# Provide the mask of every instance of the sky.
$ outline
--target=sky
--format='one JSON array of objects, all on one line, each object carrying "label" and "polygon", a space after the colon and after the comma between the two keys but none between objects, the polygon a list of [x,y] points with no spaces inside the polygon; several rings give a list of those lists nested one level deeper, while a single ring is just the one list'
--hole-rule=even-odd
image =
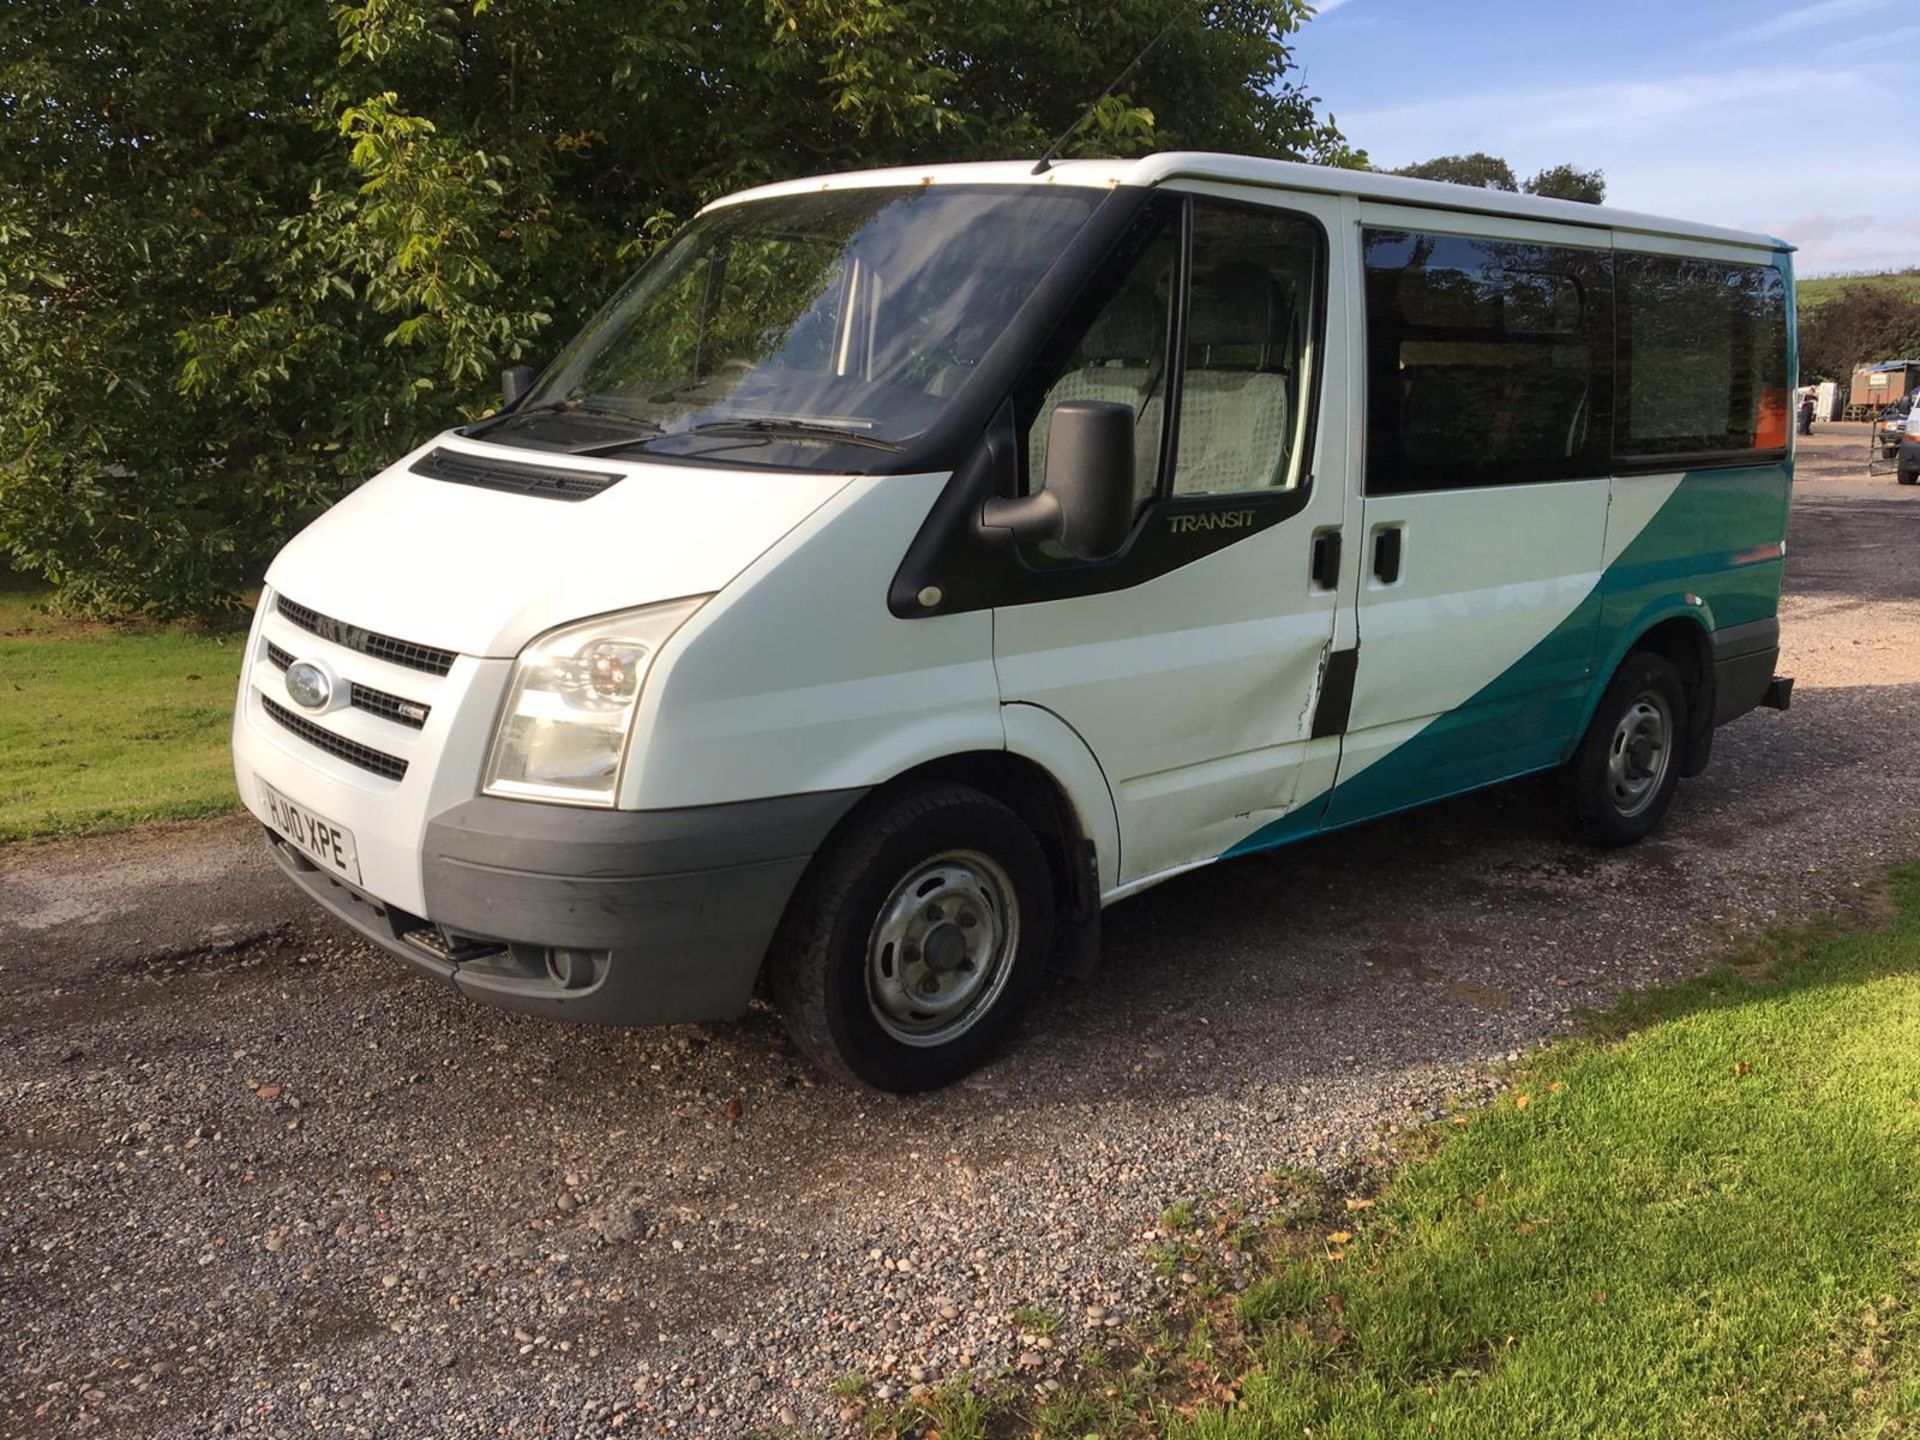
[{"label": "sky", "polygon": [[1605,0],[1319,0],[1319,14],[1294,37],[1294,54],[1309,92],[1318,94],[1346,137],[1382,169],[1478,149],[1507,159],[1520,179],[1561,161],[1605,172],[1610,206],[1776,234],[1799,247],[1795,270],[1808,275],[1920,265],[1920,186],[1910,183],[1914,99],[1920,88],[1920,10],[1908,0]]}]

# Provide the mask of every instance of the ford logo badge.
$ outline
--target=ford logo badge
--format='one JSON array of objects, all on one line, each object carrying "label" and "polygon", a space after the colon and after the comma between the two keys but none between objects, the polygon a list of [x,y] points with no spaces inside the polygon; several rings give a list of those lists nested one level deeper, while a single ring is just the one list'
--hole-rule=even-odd
[{"label": "ford logo badge", "polygon": [[310,710],[326,709],[333,697],[334,683],[331,676],[315,662],[295,661],[286,671],[285,684],[288,695],[297,705]]}]

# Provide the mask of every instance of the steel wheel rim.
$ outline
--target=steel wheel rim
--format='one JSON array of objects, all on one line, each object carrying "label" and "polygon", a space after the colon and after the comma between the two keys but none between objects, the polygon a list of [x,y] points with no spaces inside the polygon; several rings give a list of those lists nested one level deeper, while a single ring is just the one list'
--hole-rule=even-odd
[{"label": "steel wheel rim", "polygon": [[894,886],[878,912],[866,952],[866,983],[870,1012],[885,1034],[904,1044],[924,1048],[949,1043],[969,1030],[994,1007],[1010,976],[1019,941],[1019,912],[1011,879],[998,863],[978,851],[960,850],[942,853],[915,867]]},{"label": "steel wheel rim", "polygon": [[1650,690],[1636,697],[1619,720],[1609,745],[1607,765],[1607,786],[1612,805],[1623,818],[1633,818],[1644,812],[1659,795],[1672,759],[1672,716],[1666,700],[1659,692]]}]

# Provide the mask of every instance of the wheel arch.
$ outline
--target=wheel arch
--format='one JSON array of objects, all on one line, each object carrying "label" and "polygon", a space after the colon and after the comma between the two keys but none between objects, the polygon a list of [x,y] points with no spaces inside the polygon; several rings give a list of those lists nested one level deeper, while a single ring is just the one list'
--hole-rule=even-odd
[{"label": "wheel arch", "polygon": [[[917,782],[938,781],[967,786],[988,795],[1009,807],[1036,836],[1047,859],[1062,920],[1084,905],[1090,881],[1084,870],[1084,847],[1096,844],[1064,784],[1034,758],[1007,750],[975,750],[948,755],[913,766],[875,788],[875,797]],[[1093,905],[1098,906],[1098,875],[1091,878]]]},{"label": "wheel arch", "polygon": [[1714,673],[1711,642],[1712,616],[1705,603],[1688,597],[1640,618],[1634,626],[1624,628],[1605,664],[1597,668],[1579,723],[1568,742],[1569,756],[1583,737],[1605,693],[1622,666],[1635,653],[1653,653],[1669,661],[1681,675],[1686,700],[1688,724],[1681,776],[1697,775],[1704,768],[1712,745]]},{"label": "wheel arch", "polygon": [[[957,784],[976,790],[1006,805],[1036,837],[1046,861],[1055,896],[1054,968],[1079,977],[1089,975],[1097,962],[1102,878],[1109,870],[1118,872],[1117,831],[1105,782],[1091,756],[1080,746],[1086,764],[1098,779],[1099,795],[1075,798],[1074,786],[1037,758],[1012,749],[974,749],[958,751],[913,764],[876,785],[832,827],[796,885],[790,906],[804,893],[820,856],[847,830],[900,791],[922,783]],[[1068,769],[1080,757],[1067,755]],[[1084,774],[1077,789],[1088,789]]]}]

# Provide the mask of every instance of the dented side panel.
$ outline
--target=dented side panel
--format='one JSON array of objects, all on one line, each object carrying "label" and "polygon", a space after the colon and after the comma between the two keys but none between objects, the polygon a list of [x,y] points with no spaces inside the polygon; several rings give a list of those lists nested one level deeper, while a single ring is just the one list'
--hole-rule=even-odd
[{"label": "dented side panel", "polygon": [[[1354,497],[1359,353],[1355,304],[1354,202],[1333,197],[1254,191],[1196,182],[1193,191],[1314,215],[1331,238],[1322,353],[1315,363],[1319,392],[1307,503],[1298,514],[1145,583],[1113,591],[1000,608],[994,612],[994,654],[1003,703],[1044,706],[1081,736],[1106,775],[1119,825],[1121,858],[1116,884],[1103,883],[1108,900],[1186,867],[1210,861],[1250,832],[1291,815],[1303,797],[1323,797],[1333,784],[1341,748],[1338,734],[1316,735],[1315,720],[1331,653],[1350,646],[1358,549],[1347,535],[1338,584],[1327,589],[1314,581],[1315,538],[1343,532]],[[1193,524],[1196,514],[1234,516],[1231,497],[1216,507],[1168,516],[1161,523]]]}]

